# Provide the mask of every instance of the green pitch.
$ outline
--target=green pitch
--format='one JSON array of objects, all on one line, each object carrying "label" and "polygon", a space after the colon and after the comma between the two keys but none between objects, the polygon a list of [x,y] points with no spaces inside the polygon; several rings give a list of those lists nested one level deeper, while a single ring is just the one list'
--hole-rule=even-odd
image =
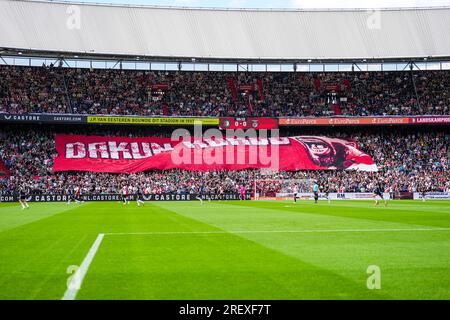
[{"label": "green pitch", "polygon": [[[198,202],[171,202],[149,203],[139,209],[134,202],[125,207],[121,203],[49,204],[30,204],[31,209],[22,211],[17,204],[0,204],[0,299],[62,299],[75,269],[86,260],[100,234],[104,235],[94,253],[76,297],[78,299],[450,299],[450,201],[419,202],[394,200],[388,207],[374,207],[372,202],[321,202],[317,205],[301,200],[297,205],[290,202],[205,202],[203,206]],[[382,289],[369,290],[367,284],[370,276],[376,276]]]}]

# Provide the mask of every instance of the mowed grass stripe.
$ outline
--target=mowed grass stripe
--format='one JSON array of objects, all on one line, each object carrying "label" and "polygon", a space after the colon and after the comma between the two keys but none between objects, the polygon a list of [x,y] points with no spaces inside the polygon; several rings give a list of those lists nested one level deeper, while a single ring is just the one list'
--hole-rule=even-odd
[{"label": "mowed grass stripe", "polygon": [[[367,291],[364,280],[358,284],[325,270],[309,265],[274,250],[211,226],[176,214],[170,210],[158,208],[158,214],[166,214],[174,221],[181,221],[180,229],[197,230],[211,229],[208,231],[177,231],[190,233],[195,232],[223,232],[220,238],[206,234],[196,234],[193,240],[184,239],[178,240],[142,239],[142,235],[125,236],[126,240],[118,240],[106,233],[102,245],[90,267],[82,288],[77,295],[79,299],[155,299],[276,299],[325,298],[346,299],[358,291],[360,297],[371,298],[381,298],[379,294]],[[290,266],[289,272],[281,277],[273,274],[273,270],[264,273],[268,261],[279,266],[279,273],[284,274],[283,266],[295,264],[296,267]],[[239,252],[249,246],[256,249],[261,262],[246,257],[255,256],[250,252]],[[310,270],[300,277],[295,286],[302,285],[300,289],[292,287],[293,270],[299,274]],[[324,293],[320,288],[327,280],[338,285]],[[231,262],[237,267],[229,268],[220,262]],[[215,265],[215,274],[210,275],[210,267]],[[262,267],[261,272],[255,274],[253,268]],[[247,265],[248,270],[244,272],[239,269]],[[110,284],[116,289],[104,288]],[[192,248],[187,244],[194,242]],[[174,247],[171,243],[179,243]],[[118,270],[111,272],[110,268]],[[161,270],[167,270],[167,275]],[[240,275],[246,275],[241,280]]]},{"label": "mowed grass stripe", "polygon": [[[222,203],[223,210],[215,209],[209,214],[206,203],[201,210],[190,210],[181,204],[171,205],[172,209],[230,231],[240,225],[240,230],[247,230],[251,232],[241,232],[240,236],[303,261],[331,271],[355,281],[360,281],[362,270],[366,270],[369,265],[380,265],[391,286],[386,286],[389,295],[399,298],[448,299],[449,297],[443,293],[450,284],[441,280],[450,277],[442,273],[450,272],[450,246],[449,232],[433,227],[418,227],[422,229],[432,229],[432,232],[389,232],[389,229],[399,225],[407,229],[415,228],[413,225],[387,222],[380,220],[370,220],[346,218],[293,211],[277,210],[261,208],[259,203],[251,202],[245,203],[233,202],[231,203]],[[275,232],[269,235],[259,231],[266,230],[270,227],[274,230],[284,229],[288,231],[299,227],[299,231],[306,227],[318,229],[326,227],[332,230],[338,226],[343,229],[366,229],[371,227],[386,228],[386,232],[375,233],[371,232],[315,232],[307,233],[297,232],[291,233]],[[413,290],[410,286],[400,285],[409,281],[412,276],[423,290]],[[356,211],[355,215],[365,215],[364,211]],[[166,206],[162,202],[159,206]],[[381,211],[385,208],[377,208]]]},{"label": "mowed grass stripe", "polygon": [[[30,299],[37,299],[44,294],[46,294],[45,290],[47,285],[48,286],[52,279],[52,276],[60,270],[60,266],[61,265],[57,264],[52,266],[49,270],[48,274],[42,279],[40,279],[40,282],[36,284],[35,289],[31,293]],[[86,241],[86,236],[81,237],[74,247],[67,251],[66,254],[60,264],[64,266],[63,261],[67,261],[71,259],[74,253],[78,251],[80,246]],[[68,268],[66,270],[66,276],[70,276],[67,272]]]},{"label": "mowed grass stripe", "polygon": [[170,232],[145,232],[123,233],[110,233],[104,234],[110,236],[129,236],[133,235],[148,236],[160,236],[193,235],[238,234],[290,234],[313,233],[379,233],[402,232],[449,232],[450,228],[420,228],[397,229],[393,228],[375,229],[369,229],[321,229],[299,230],[260,230],[244,231],[240,230],[220,231],[200,231],[176,232],[178,231]]},{"label": "mowed grass stripe", "polygon": [[[73,260],[80,259],[85,255],[85,248],[89,248],[89,234],[85,232],[79,233],[75,232],[77,226],[65,223],[66,217],[78,214],[78,210],[86,210],[90,204],[76,206],[68,206],[67,210],[60,211],[60,213],[6,230],[0,233],[0,282],[2,290],[0,290],[0,299],[55,299],[61,294],[61,290],[65,290],[67,277],[66,270]],[[34,204],[32,209],[24,211],[31,217],[44,213],[48,205]],[[59,210],[63,204],[53,204]],[[37,211],[36,208],[41,208],[42,212]]]},{"label": "mowed grass stripe", "polygon": [[[419,201],[406,201],[406,207],[402,205],[403,201],[390,202],[388,208],[382,205],[375,207],[371,201],[353,201],[346,205],[340,205],[338,201],[334,201],[330,206],[325,200],[316,205],[311,201],[305,202],[305,201],[296,205],[288,202],[266,202],[262,203],[254,202],[232,202],[231,205],[252,208],[261,208],[265,210],[269,210],[294,212],[331,217],[336,217],[363,220],[379,221],[385,223],[395,223],[403,225],[411,225],[417,227],[422,226],[444,228],[450,228],[450,201],[440,201],[428,202],[432,206],[427,210],[411,210],[408,206],[415,203],[424,204]],[[435,207],[435,203],[439,203],[439,211],[432,211],[432,207]]]},{"label": "mowed grass stripe", "polygon": [[[169,209],[187,217],[209,224],[228,231],[238,230],[247,231],[263,231],[268,230],[268,226],[273,230],[277,231],[286,230],[308,230],[329,229],[333,230],[342,229],[382,229],[386,228],[399,229],[421,229],[425,228],[424,226],[407,224],[396,222],[389,222],[371,219],[363,219],[358,211],[355,212],[356,217],[335,215],[331,216],[317,212],[310,212],[309,208],[315,205],[310,202],[309,207],[304,206],[300,208],[295,207],[286,209],[285,205],[280,204],[276,207],[272,206],[267,208],[258,202],[236,202],[222,203],[218,206],[214,203],[206,203],[202,206],[194,203],[190,207],[180,203],[171,204],[165,203],[161,203],[155,204],[165,209]],[[320,210],[328,210],[324,206]],[[314,210],[319,209],[315,206]]]},{"label": "mowed grass stripe", "polygon": [[4,231],[19,227],[23,225],[31,223],[54,216],[55,215],[75,209],[79,207],[70,206],[65,203],[30,203],[30,208],[23,210],[19,204],[15,203],[14,204],[8,203],[7,204],[1,203],[0,206],[0,233]]},{"label": "mowed grass stripe", "polygon": [[[66,288],[68,265],[80,265],[99,233],[180,232],[225,232],[221,234],[201,234],[181,236],[142,236],[106,237],[92,263],[78,297],[82,299],[132,298],[141,299],[205,298],[218,299],[228,296],[245,298],[249,296],[275,299],[338,298],[372,299],[386,298],[409,299],[448,299],[450,288],[450,240],[447,231],[419,232],[268,233],[230,234],[232,230],[271,230],[340,229],[414,227],[410,222],[405,224],[377,219],[364,220],[365,210],[348,208],[358,218],[329,215],[328,208],[321,206],[322,213],[302,213],[286,210],[281,202],[279,209],[256,202],[241,203],[237,202],[209,203],[148,203],[145,208],[137,208],[135,204],[126,207],[116,202],[106,203],[90,203],[50,217],[1,232],[0,237],[0,299],[60,299]],[[378,264],[382,270],[382,290],[376,292],[366,289],[366,269],[369,264]],[[432,227],[422,223],[428,217],[425,213],[414,217],[424,229]],[[444,225],[449,217],[444,214],[439,214]],[[317,206],[310,204],[305,211],[317,210]],[[384,219],[383,208],[376,208]]]},{"label": "mowed grass stripe", "polygon": [[[149,205],[138,210],[134,205],[123,207],[121,203],[90,203],[83,205],[73,205],[69,211],[40,220],[35,221],[0,233],[0,281],[3,285],[0,291],[0,299],[60,299],[66,288],[66,281],[69,276],[66,272],[69,265],[80,265],[98,234],[103,230],[114,231],[135,231],[144,228],[148,230],[169,230],[178,229],[183,217],[174,217],[166,212],[159,214],[159,209]],[[39,212],[29,210],[29,215],[39,214]],[[194,229],[205,228],[205,224]],[[57,207],[62,204],[52,204]],[[35,208],[41,207],[36,204]],[[78,242],[83,239],[82,244]],[[72,254],[68,255],[72,250]]]},{"label": "mowed grass stripe", "polygon": [[79,290],[83,282],[84,278],[87,273],[92,262],[101,244],[105,234],[99,234],[96,239],[80,266],[75,272],[72,278],[68,284],[68,287],[63,296],[62,300],[75,300]]},{"label": "mowed grass stripe", "polygon": [[[450,201],[444,200],[423,202],[421,201],[389,200],[386,208],[382,202],[381,202],[379,206],[388,211],[390,210],[399,211],[407,211],[430,212],[446,214],[450,213],[449,211]],[[364,200],[360,201],[340,201],[336,200],[331,202],[330,206],[345,207],[364,207],[368,204],[369,208],[371,205],[374,210],[378,207],[374,206],[374,201],[368,201]],[[322,201],[318,204],[329,204],[325,201]]]}]

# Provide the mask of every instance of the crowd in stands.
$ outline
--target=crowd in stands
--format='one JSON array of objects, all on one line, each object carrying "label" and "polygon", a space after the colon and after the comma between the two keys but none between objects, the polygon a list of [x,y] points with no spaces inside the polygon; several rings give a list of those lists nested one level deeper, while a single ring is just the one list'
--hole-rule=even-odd
[{"label": "crowd in stands", "polygon": [[[350,137],[358,142],[360,148],[373,157],[380,171],[374,173],[351,171],[325,171],[267,172],[256,170],[197,172],[175,170],[165,171],[153,171],[131,175],[103,173],[70,172],[53,174],[52,169],[52,160],[56,155],[53,130],[15,129],[8,128],[0,131],[0,157],[12,175],[9,179],[0,177],[0,192],[4,194],[15,192],[25,185],[37,194],[44,193],[60,194],[66,192],[75,186],[80,186],[84,193],[117,193],[126,184],[140,187],[151,193],[196,193],[203,181],[207,182],[205,192],[212,193],[222,190],[226,192],[237,192],[238,186],[243,185],[250,191],[254,188],[254,180],[283,179],[312,179],[328,184],[331,192],[357,192],[372,191],[375,182],[382,181],[388,190],[393,192],[402,191],[406,192],[421,191],[450,191],[450,135],[447,131],[404,133],[400,130],[374,133],[365,131],[356,131],[351,133],[337,132],[327,135],[343,138]],[[265,192],[277,191],[277,183],[265,183],[261,185]],[[103,133],[111,136],[112,132],[104,131]],[[139,133],[128,133],[130,137]],[[124,132],[117,132],[118,136]]]},{"label": "crowd in stands", "polygon": [[177,72],[100,69],[82,69],[55,67],[30,67],[0,66],[0,113],[56,113],[161,116],[236,116],[301,117],[342,115],[353,116],[380,115],[450,115],[450,71],[352,72],[319,73],[291,72],[280,73],[222,72]]}]

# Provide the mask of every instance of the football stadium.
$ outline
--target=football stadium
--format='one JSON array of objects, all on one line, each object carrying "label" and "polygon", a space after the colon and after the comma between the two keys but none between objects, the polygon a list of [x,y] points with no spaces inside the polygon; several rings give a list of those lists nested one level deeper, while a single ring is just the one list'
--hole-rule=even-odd
[{"label": "football stadium", "polygon": [[239,9],[168,7],[47,1],[0,0],[0,300],[450,300],[450,33],[450,7],[364,9]]}]

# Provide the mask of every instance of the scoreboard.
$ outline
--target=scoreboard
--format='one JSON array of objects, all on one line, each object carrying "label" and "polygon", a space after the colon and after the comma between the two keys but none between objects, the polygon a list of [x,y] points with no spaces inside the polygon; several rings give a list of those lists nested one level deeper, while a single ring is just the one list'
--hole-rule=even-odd
[{"label": "scoreboard", "polygon": [[278,119],[270,118],[236,118],[229,117],[225,118],[220,118],[220,129],[225,130],[246,130],[250,129],[259,130],[265,130],[278,129]]}]

